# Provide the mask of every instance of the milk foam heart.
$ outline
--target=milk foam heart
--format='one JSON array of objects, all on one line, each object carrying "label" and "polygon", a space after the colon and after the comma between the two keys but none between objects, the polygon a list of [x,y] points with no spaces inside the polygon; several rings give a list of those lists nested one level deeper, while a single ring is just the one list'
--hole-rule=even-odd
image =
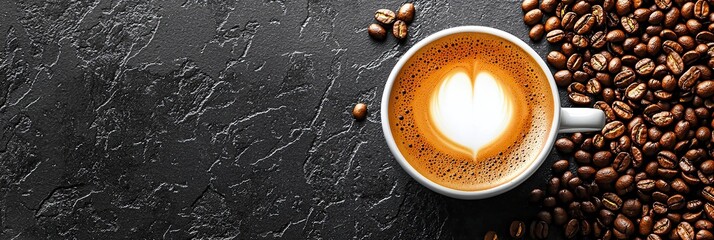
[{"label": "milk foam heart", "polygon": [[507,94],[505,87],[491,74],[485,71],[475,73],[476,78],[472,79],[465,68],[457,68],[447,75],[431,95],[429,111],[433,126],[444,136],[455,143],[468,150],[475,160],[479,150],[500,137],[507,129],[513,117],[513,103]]}]

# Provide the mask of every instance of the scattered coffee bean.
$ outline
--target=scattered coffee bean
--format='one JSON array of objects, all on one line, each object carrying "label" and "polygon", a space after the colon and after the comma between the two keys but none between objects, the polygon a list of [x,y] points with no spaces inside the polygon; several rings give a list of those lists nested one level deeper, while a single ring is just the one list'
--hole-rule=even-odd
[{"label": "scattered coffee bean", "polygon": [[489,231],[485,234],[484,239],[485,240],[497,240],[499,239],[495,231]]},{"label": "scattered coffee bean", "polygon": [[381,23],[387,25],[394,23],[396,19],[396,14],[392,11],[388,9],[380,9],[375,12],[375,17],[374,15],[375,20],[376,20]]},{"label": "scattered coffee bean", "polygon": [[404,40],[407,36],[408,32],[408,28],[405,22],[400,20],[396,20],[393,25],[392,32],[394,37],[400,40]]},{"label": "scattered coffee bean", "polygon": [[526,229],[525,228],[525,224],[521,221],[513,221],[510,226],[509,230],[511,237],[518,239],[523,238],[525,234]]},{"label": "scattered coffee bean", "polygon": [[359,103],[355,105],[352,111],[352,114],[355,119],[359,121],[363,120],[366,118],[367,112],[367,105],[363,103]]},{"label": "scattered coffee bean", "polygon": [[531,29],[529,33],[529,37],[534,41],[540,41],[543,37],[545,30],[544,25],[542,24],[535,24]]},{"label": "scattered coffee bean", "polygon": [[411,3],[406,3],[401,6],[397,12],[397,19],[403,21],[408,24],[412,22],[414,18],[415,14],[415,8],[413,4]]},{"label": "scattered coffee bean", "polygon": [[374,39],[380,41],[382,41],[386,38],[387,34],[386,30],[380,24],[372,23],[374,24],[370,24],[368,28],[368,34]]}]

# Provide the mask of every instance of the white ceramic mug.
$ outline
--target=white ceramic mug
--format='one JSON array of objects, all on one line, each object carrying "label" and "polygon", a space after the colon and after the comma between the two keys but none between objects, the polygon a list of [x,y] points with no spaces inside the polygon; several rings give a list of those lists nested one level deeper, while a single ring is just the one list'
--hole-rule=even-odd
[{"label": "white ceramic mug", "polygon": [[[601,110],[590,108],[561,108],[560,104],[557,86],[548,67],[535,51],[524,42],[516,37],[504,31],[488,27],[478,26],[462,26],[442,30],[420,41],[410,49],[400,59],[391,72],[383,93],[381,105],[381,118],[383,131],[390,150],[404,170],[421,184],[438,193],[451,197],[461,199],[481,199],[491,197],[511,190],[526,180],[540,167],[547,157],[558,133],[587,132],[600,131],[606,122],[605,115]],[[405,158],[399,150],[392,135],[389,122],[388,113],[390,94],[394,83],[400,71],[407,61],[420,49],[428,45],[432,42],[446,36],[465,32],[490,34],[508,40],[524,50],[536,61],[547,77],[553,97],[554,105],[553,121],[550,128],[550,135],[544,136],[546,143],[540,151],[536,159],[530,159],[533,161],[527,169],[511,181],[488,189],[473,191],[463,191],[445,187],[434,182],[417,172]]]}]

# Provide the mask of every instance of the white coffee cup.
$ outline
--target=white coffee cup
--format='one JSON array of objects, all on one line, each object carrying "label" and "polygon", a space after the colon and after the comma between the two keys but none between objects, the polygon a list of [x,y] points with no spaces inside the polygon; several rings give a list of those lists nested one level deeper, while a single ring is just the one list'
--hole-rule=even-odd
[{"label": "white coffee cup", "polygon": [[[601,110],[590,108],[561,108],[560,104],[558,90],[549,68],[536,52],[524,42],[516,37],[504,31],[488,27],[478,26],[462,26],[443,30],[433,34],[417,43],[402,56],[391,72],[383,93],[381,107],[381,122],[386,141],[393,155],[405,171],[421,184],[438,193],[451,197],[461,199],[481,199],[491,197],[509,191],[522,183],[527,179],[540,167],[547,157],[554,143],[558,133],[586,132],[600,131],[606,122],[605,115]],[[419,50],[434,41],[446,36],[465,32],[476,33],[483,33],[493,35],[509,41],[521,48],[533,58],[544,72],[550,85],[553,96],[554,111],[553,119],[548,136],[544,136],[546,142],[536,159],[532,159],[533,163],[519,175],[509,182],[485,190],[469,191],[457,190],[440,185],[420,174],[405,158],[398,148],[391,132],[388,114],[389,102],[392,87],[400,71],[407,61]]]}]

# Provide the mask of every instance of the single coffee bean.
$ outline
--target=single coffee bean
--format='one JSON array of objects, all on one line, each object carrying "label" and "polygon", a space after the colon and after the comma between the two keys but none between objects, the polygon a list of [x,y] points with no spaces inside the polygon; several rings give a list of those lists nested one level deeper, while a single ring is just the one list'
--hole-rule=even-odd
[{"label": "single coffee bean", "polygon": [[664,14],[662,11],[658,10],[654,11],[649,15],[647,22],[652,25],[656,25],[661,23],[664,19]]},{"label": "single coffee bean", "polygon": [[497,240],[499,239],[496,232],[494,231],[489,231],[485,234],[484,239],[485,240]]},{"label": "single coffee bean", "polygon": [[[709,31],[702,31],[696,34],[695,38],[698,43],[707,43],[714,42],[714,33],[713,33]],[[699,32],[697,31],[691,31],[694,32]]]},{"label": "single coffee bean", "polygon": [[634,1],[626,0],[616,0],[616,4],[615,7],[617,15],[622,16],[624,16],[628,14],[632,9],[632,2]]},{"label": "single coffee bean", "polygon": [[394,22],[392,30],[392,33],[394,37],[400,40],[402,40],[406,38],[408,33],[408,29],[407,25],[404,21],[398,20]]},{"label": "single coffee bean", "polygon": [[670,184],[672,189],[677,192],[684,194],[689,193],[690,189],[688,185],[680,178],[675,178]]},{"label": "single coffee bean", "polygon": [[[510,226],[509,231],[511,237],[518,239],[523,238],[525,234],[525,226],[524,222],[520,221],[513,221]],[[537,5],[537,0],[536,3]]]},{"label": "single coffee bean", "polygon": [[537,239],[546,239],[548,236],[548,224],[542,221],[536,221],[531,224],[531,229],[530,227],[531,233],[531,237]]},{"label": "single coffee bean", "polygon": [[565,153],[571,153],[575,147],[575,145],[570,139],[566,138],[561,138],[557,140],[556,139],[555,145],[556,149],[560,152]]},{"label": "single coffee bean", "polygon": [[699,96],[703,98],[707,98],[713,95],[714,95],[714,81],[709,80],[705,80],[698,83],[695,88],[697,96]]},{"label": "single coffee bean", "polygon": [[606,58],[601,54],[596,54],[591,57],[590,62],[591,67],[596,71],[604,71],[606,68],[608,63]]},{"label": "single coffee bean", "polygon": [[663,235],[669,233],[669,232],[671,228],[672,227],[671,222],[668,218],[661,218],[655,222],[653,232],[654,234]]},{"label": "single coffee bean", "polygon": [[706,160],[700,164],[700,171],[704,174],[710,174],[714,173],[714,160]]},{"label": "single coffee bean", "polygon": [[687,91],[688,91],[692,88],[699,78],[701,74],[701,70],[699,68],[695,67],[690,67],[688,70],[681,75],[678,81],[678,85],[680,89]]},{"label": "single coffee bean", "polygon": [[392,11],[388,9],[380,9],[375,12],[375,17],[374,15],[375,20],[376,20],[381,23],[387,25],[394,23],[396,18],[396,14]]},{"label": "single coffee bean", "polygon": [[697,0],[695,3],[693,11],[694,12],[694,16],[699,19],[704,19],[708,17],[709,15],[709,4],[707,1],[703,0]]},{"label": "single coffee bean", "polygon": [[552,170],[557,173],[561,173],[565,171],[569,168],[569,164],[568,160],[559,160],[552,164]]},{"label": "single coffee bean", "polygon": [[678,75],[682,74],[684,70],[684,63],[681,57],[677,52],[673,51],[671,51],[667,56],[666,61],[666,65],[667,67],[673,74]]},{"label": "single coffee bean", "polygon": [[552,43],[557,43],[564,40],[566,36],[564,31],[563,31],[559,29],[553,29],[555,30],[548,31],[548,33],[546,35],[546,39],[549,43],[554,44]]},{"label": "single coffee bean", "polygon": [[558,1],[556,0],[542,0],[540,4],[540,9],[543,11],[547,13],[552,13],[555,9],[558,3]]},{"label": "single coffee bean", "polygon": [[687,209],[691,211],[693,211],[701,209],[704,204],[702,201],[698,199],[694,199],[694,200],[687,201],[686,206]]},{"label": "single coffee bean", "polygon": [[605,37],[606,41],[611,42],[621,42],[625,40],[625,34],[622,30],[616,29],[615,30],[609,31],[606,35]]},{"label": "single coffee bean", "polygon": [[555,16],[552,16],[546,20],[544,25],[546,33],[560,28],[561,26],[560,18],[559,18]]},{"label": "single coffee bean", "polygon": [[634,177],[630,175],[621,175],[615,183],[615,189],[617,193],[618,194],[623,195],[630,192],[634,189]]},{"label": "single coffee bean", "polygon": [[379,24],[374,23],[369,25],[368,29],[367,33],[368,31],[369,36],[376,40],[381,41],[385,39],[387,34],[385,29]]},{"label": "single coffee bean", "polygon": [[529,26],[532,26],[541,22],[543,15],[542,11],[539,9],[533,9],[527,12],[526,12],[523,18],[524,23]]},{"label": "single coffee bean", "polygon": [[626,171],[629,167],[632,161],[632,158],[629,152],[619,152],[613,161],[612,166],[616,171],[621,173]]},{"label": "single coffee bean", "polygon": [[652,203],[653,212],[659,215],[663,215],[667,213],[668,212],[668,208],[666,204],[659,202],[656,202]]},{"label": "single coffee bean", "polygon": [[566,67],[566,57],[562,53],[555,51],[551,51],[547,56],[547,61],[549,64],[553,66],[557,69],[565,69]]},{"label": "single coffee bean", "polygon": [[620,21],[623,28],[627,33],[632,34],[636,32],[639,28],[639,23],[638,25],[637,21],[632,18],[628,17],[624,16],[626,17],[621,17]]},{"label": "single coffee bean", "polygon": [[625,95],[628,99],[636,101],[642,99],[645,95],[648,89],[647,88],[647,84],[643,83],[634,83],[627,87],[625,91]]},{"label": "single coffee bean", "polygon": [[538,7],[538,0],[524,0],[521,4],[521,5],[523,12],[527,12],[534,9]]},{"label": "single coffee bean", "polygon": [[576,22],[574,26],[574,29],[576,33],[581,35],[584,34],[589,33],[595,23],[595,19],[592,15],[588,13],[580,17]]},{"label": "single coffee bean", "polygon": [[674,41],[670,40],[666,40],[663,42],[662,49],[665,53],[676,52],[680,54],[683,53],[684,50],[682,46],[678,43]]},{"label": "single coffee bean", "polygon": [[595,103],[594,108],[599,109],[605,114],[606,118],[610,121],[614,121],[616,118],[616,116],[613,110],[606,102],[602,101],[599,101]]},{"label": "single coffee bean", "polygon": [[566,63],[567,68],[571,71],[575,71],[579,70],[582,66],[584,61],[584,59],[581,54],[575,53],[568,58],[568,59]]},{"label": "single coffee bean", "polygon": [[592,179],[595,175],[597,171],[592,167],[588,166],[582,166],[577,169],[577,174],[579,178],[587,180]]},{"label": "single coffee bean", "polygon": [[615,232],[616,236],[619,235],[618,238],[628,238],[634,233],[635,229],[635,227],[632,221],[620,213],[616,218],[614,224]]},{"label": "single coffee bean", "polygon": [[642,217],[639,222],[638,233],[642,235],[647,235],[651,233],[654,225],[654,222],[651,216],[647,215],[646,215]]},{"label": "single coffee bean", "polygon": [[649,18],[649,17],[652,12],[652,10],[651,9],[643,8],[637,8],[633,13],[633,17],[637,22],[642,23],[646,22]]},{"label": "single coffee bean", "polygon": [[574,93],[569,93],[568,96],[570,100],[573,104],[583,106],[588,105],[592,102],[592,98],[591,97],[581,93],[573,92]]},{"label": "single coffee bean", "polygon": [[566,212],[563,208],[559,207],[555,207],[553,210],[553,220],[555,224],[560,226],[564,225],[567,221],[568,220],[568,216]]},{"label": "single coffee bean", "polygon": [[548,195],[557,195],[561,182],[560,178],[556,177],[552,177],[548,183],[547,187],[547,191]]},{"label": "single coffee bean", "polygon": [[569,12],[562,16],[561,21],[561,25],[562,29],[567,30],[572,30],[574,27],[577,20],[577,14],[573,12]]},{"label": "single coffee bean", "polygon": [[656,0],[654,1],[656,5],[659,9],[661,9],[665,10],[670,8],[672,4],[671,0]]},{"label": "single coffee bean", "polygon": [[615,211],[619,210],[622,206],[623,204],[623,200],[618,196],[614,193],[604,193],[602,201],[603,207],[607,208],[608,210]]},{"label": "single coffee bean", "polygon": [[666,127],[670,125],[674,120],[673,114],[667,111],[664,111],[657,113],[652,116],[652,123],[659,127]]},{"label": "single coffee bean", "polygon": [[695,222],[695,228],[699,229],[703,229],[710,230],[714,229],[714,225],[711,221],[704,219],[700,219]]},{"label": "single coffee bean", "polygon": [[538,219],[547,223],[550,224],[552,223],[552,216],[550,212],[546,211],[542,211],[538,212],[537,215],[536,215]]},{"label": "single coffee bean", "polygon": [[606,209],[602,209],[599,211],[599,215],[598,219],[601,223],[605,225],[609,225],[612,224],[615,219],[615,214],[611,211]]},{"label": "single coffee bean", "polygon": [[357,120],[360,121],[365,119],[367,114],[367,105],[363,103],[359,103],[355,105],[352,112],[353,117]]},{"label": "single coffee bean", "polygon": [[[713,204],[709,202],[704,204],[704,212],[708,219],[714,219],[714,205],[711,205]],[[710,222],[708,222],[709,226],[710,226],[714,227],[714,225]],[[710,230],[713,228],[707,228]]]},{"label": "single coffee bean", "polygon": [[664,23],[664,27],[669,28],[673,28],[677,24],[680,17],[680,12],[678,8],[672,8],[666,13],[665,14]]},{"label": "single coffee bean", "polygon": [[545,195],[545,193],[543,190],[539,189],[534,189],[530,192],[529,197],[529,201],[532,203],[538,203],[542,201]]},{"label": "single coffee bean", "polygon": [[596,79],[589,79],[586,85],[586,92],[589,94],[595,95],[599,94],[602,90],[602,86],[600,82]]},{"label": "single coffee bean", "polygon": [[654,62],[651,59],[647,58],[643,58],[636,63],[635,68],[636,72],[641,76],[647,76],[651,74],[654,70],[655,66]]},{"label": "single coffee bean", "polygon": [[714,188],[713,188],[710,186],[705,186],[703,190],[702,188],[701,195],[701,196],[709,202],[712,203],[714,203]]},{"label": "single coffee bean", "polygon": [[635,81],[635,73],[631,69],[623,67],[622,71],[621,71],[615,76],[614,80],[614,84],[618,87],[622,88],[626,87]]},{"label": "single coffee bean", "polygon": [[543,204],[541,204],[545,207],[551,208],[555,206],[556,206],[557,202],[555,198],[555,197],[550,196],[543,199]]},{"label": "single coffee bean", "polygon": [[566,237],[570,239],[575,238],[580,228],[580,225],[577,219],[571,219],[564,228]]},{"label": "single coffee bean", "polygon": [[529,37],[534,41],[540,41],[544,35],[545,29],[543,24],[536,24],[536,25],[532,27],[529,33]]},{"label": "single coffee bean", "polygon": [[695,238],[697,240],[714,240],[714,234],[708,230],[704,229],[701,229],[696,233]]},{"label": "single coffee bean", "polygon": [[678,210],[684,208],[685,204],[685,198],[681,195],[679,193],[668,198],[667,203],[669,209],[674,210]]},{"label": "single coffee bean", "polygon": [[655,180],[650,179],[646,179],[644,180],[638,181],[637,186],[638,189],[645,192],[649,192],[655,189]]},{"label": "single coffee bean", "polygon": [[581,49],[589,46],[589,41],[585,36],[581,35],[574,35],[571,41],[574,46]]},{"label": "single coffee bean", "polygon": [[694,228],[687,222],[680,222],[676,229],[676,233],[681,239],[682,240],[693,240],[695,239],[695,235]]},{"label": "single coffee bean", "polygon": [[622,122],[618,121],[614,121],[606,124],[601,131],[604,137],[609,140],[614,139],[621,136],[621,135],[625,133],[626,128],[624,124]]},{"label": "single coffee bean", "polygon": [[[400,20],[404,21],[406,23],[410,23],[413,21],[415,14],[415,8],[413,4],[411,3],[406,3],[401,6],[397,12],[397,19]],[[534,9],[537,5],[537,0],[529,0],[532,2],[527,4],[529,6],[525,6],[527,0],[523,2],[522,7],[528,7],[532,9]],[[531,3],[535,1],[535,4]]]}]

